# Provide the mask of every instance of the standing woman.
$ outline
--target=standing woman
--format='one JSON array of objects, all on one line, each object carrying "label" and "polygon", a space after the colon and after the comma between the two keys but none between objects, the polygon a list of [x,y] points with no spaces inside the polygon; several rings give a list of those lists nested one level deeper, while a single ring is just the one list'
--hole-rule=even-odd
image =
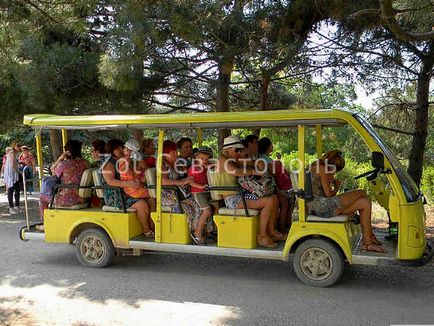
[{"label": "standing woman", "polygon": [[[4,177],[6,185],[8,189],[9,214],[18,214],[19,212],[20,191],[21,185],[20,180],[21,180],[19,172],[19,163],[17,159],[17,155],[21,150],[21,146],[22,145],[15,141],[11,145],[11,149],[7,155],[5,164],[4,173]],[[13,198],[15,201],[15,208],[14,205]]]}]

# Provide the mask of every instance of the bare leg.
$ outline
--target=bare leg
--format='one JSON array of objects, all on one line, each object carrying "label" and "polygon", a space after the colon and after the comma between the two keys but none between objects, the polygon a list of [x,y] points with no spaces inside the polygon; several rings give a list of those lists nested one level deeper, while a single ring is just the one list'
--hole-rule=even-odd
[{"label": "bare leg", "polygon": [[352,191],[346,192],[345,193],[338,195],[338,197],[341,201],[342,203],[342,207],[344,207],[348,206],[357,200],[357,199],[362,198],[367,196],[365,191],[363,190],[356,190]]},{"label": "bare leg", "polygon": [[150,222],[150,213],[148,203],[144,200],[140,200],[130,207],[136,210],[137,218],[139,221],[141,225],[144,234],[150,231],[151,231]]},{"label": "bare leg", "polygon": [[203,238],[203,231],[208,219],[211,215],[211,207],[209,207],[204,209],[203,209],[200,215],[198,220],[196,229],[194,232],[194,236],[198,238]]},{"label": "bare leg", "polygon": [[[256,200],[252,200],[246,199],[246,203],[248,208],[260,210],[259,223],[259,230],[258,234],[262,237],[268,237],[267,231],[267,227],[268,227],[273,210],[274,199],[270,196],[271,197],[263,197]],[[243,204],[244,203],[240,202],[236,208],[243,208]]]},{"label": "bare leg", "polygon": [[373,234],[371,222],[371,216],[372,208],[371,201],[368,197],[359,198],[349,205],[345,207],[337,209],[336,214],[343,214],[347,215],[352,214],[358,210],[360,214],[360,222],[362,230],[362,241],[365,246],[370,247],[370,246],[376,251],[385,252],[384,248],[377,244],[373,238]]}]

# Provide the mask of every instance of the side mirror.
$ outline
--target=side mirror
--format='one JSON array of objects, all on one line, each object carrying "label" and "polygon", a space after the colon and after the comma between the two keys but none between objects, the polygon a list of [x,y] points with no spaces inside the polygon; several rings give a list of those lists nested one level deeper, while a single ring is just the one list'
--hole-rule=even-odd
[{"label": "side mirror", "polygon": [[385,169],[384,162],[384,157],[383,153],[379,152],[372,152],[372,159],[371,163],[373,167],[378,169],[383,170]]}]

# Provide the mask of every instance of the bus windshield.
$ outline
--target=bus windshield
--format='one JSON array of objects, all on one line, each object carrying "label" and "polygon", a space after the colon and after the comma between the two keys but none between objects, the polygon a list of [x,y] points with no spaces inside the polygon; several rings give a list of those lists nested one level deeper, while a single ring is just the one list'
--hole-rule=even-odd
[{"label": "bus windshield", "polygon": [[358,122],[362,125],[375,140],[391,164],[399,180],[403,190],[408,202],[412,202],[417,201],[420,195],[419,189],[414,181],[393,153],[380,137],[370,123],[365,120],[358,114],[354,114],[354,116]]}]

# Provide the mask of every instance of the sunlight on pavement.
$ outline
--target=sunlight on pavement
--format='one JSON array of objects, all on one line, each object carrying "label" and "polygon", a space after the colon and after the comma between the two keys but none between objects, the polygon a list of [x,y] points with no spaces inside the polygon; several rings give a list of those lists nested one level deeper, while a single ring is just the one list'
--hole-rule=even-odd
[{"label": "sunlight on pavement", "polygon": [[86,283],[63,287],[46,284],[33,287],[18,287],[11,284],[11,280],[1,282],[0,288],[0,325],[132,325],[165,325],[169,324],[184,325],[220,325],[240,318],[240,309],[235,307],[188,302],[176,302],[151,299],[147,300],[139,299],[131,305],[120,300],[111,299],[102,301],[91,300],[75,293],[73,291]]}]

